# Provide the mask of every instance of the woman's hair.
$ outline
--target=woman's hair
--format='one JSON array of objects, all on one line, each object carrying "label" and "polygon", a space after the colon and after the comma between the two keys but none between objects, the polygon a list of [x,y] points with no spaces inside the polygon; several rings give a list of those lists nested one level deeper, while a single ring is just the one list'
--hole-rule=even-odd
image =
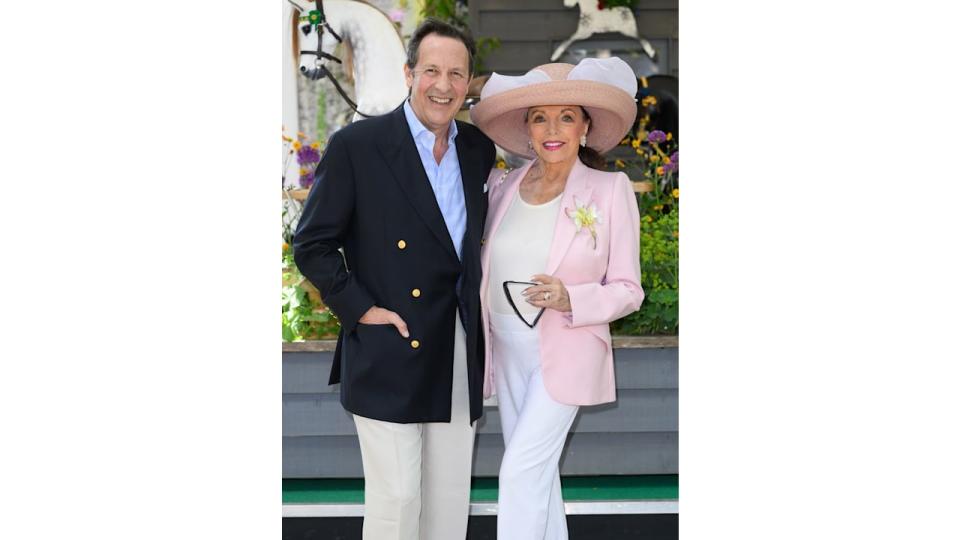
[{"label": "woman's hair", "polygon": [[[594,169],[604,171],[606,170],[606,159],[596,150],[587,146],[579,146],[578,157],[583,164]],[[591,118],[585,108],[581,106],[579,107],[583,113],[585,121],[590,122]],[[529,108],[524,114],[524,122],[527,122]]]},{"label": "woman's hair", "polygon": [[[578,156],[582,163],[590,168],[603,171],[606,170],[606,159],[596,150],[587,146],[580,146],[578,152]],[[581,106],[585,120],[589,122],[591,119],[586,109]]]}]

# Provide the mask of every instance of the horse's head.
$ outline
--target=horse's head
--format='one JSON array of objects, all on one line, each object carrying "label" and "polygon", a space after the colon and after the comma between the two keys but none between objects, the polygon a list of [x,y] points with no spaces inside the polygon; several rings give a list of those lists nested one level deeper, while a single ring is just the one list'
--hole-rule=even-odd
[{"label": "horse's head", "polygon": [[330,27],[324,12],[322,0],[311,1],[299,0],[288,0],[299,13],[296,20],[297,29],[296,36],[299,43],[299,72],[310,80],[318,80],[329,74],[325,65],[327,61],[341,62],[331,54],[341,40],[340,36]]}]

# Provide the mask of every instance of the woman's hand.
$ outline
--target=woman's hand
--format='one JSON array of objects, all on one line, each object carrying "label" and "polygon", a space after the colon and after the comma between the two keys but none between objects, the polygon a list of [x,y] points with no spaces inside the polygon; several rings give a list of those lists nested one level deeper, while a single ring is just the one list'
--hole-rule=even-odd
[{"label": "woman's hand", "polygon": [[532,281],[540,284],[529,287],[522,292],[527,302],[537,307],[553,309],[562,312],[570,312],[572,309],[568,292],[561,280],[552,276],[544,274],[537,274],[530,279]]}]

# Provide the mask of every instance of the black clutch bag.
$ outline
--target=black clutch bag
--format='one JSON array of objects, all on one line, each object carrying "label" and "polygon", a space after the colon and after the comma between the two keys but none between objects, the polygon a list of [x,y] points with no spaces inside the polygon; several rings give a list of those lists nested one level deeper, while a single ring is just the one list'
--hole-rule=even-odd
[{"label": "black clutch bag", "polygon": [[[502,285],[508,302],[518,317],[530,328],[533,329],[546,309],[542,307],[530,323],[517,307],[517,301],[521,302],[525,300],[521,293],[525,289],[531,286],[539,285],[537,283],[517,281],[504,281]],[[519,299],[515,300],[514,295]]]}]

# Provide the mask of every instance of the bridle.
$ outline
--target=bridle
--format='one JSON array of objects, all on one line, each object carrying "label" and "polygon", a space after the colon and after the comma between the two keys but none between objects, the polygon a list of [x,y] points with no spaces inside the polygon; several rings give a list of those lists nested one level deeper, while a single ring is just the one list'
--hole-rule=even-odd
[{"label": "bridle", "polygon": [[[326,66],[320,63],[321,58],[333,61],[342,65],[342,60],[322,50],[323,36],[324,31],[328,31],[338,42],[343,43],[342,39],[332,28],[326,20],[322,0],[314,0],[318,9],[309,11],[306,16],[301,16],[300,21],[308,21],[310,25],[317,33],[317,50],[299,50],[300,55],[315,55],[315,65],[319,70],[315,72],[308,72],[304,65],[300,68],[303,75],[312,80],[318,80],[327,77],[340,95],[357,114],[367,118],[372,117],[359,111],[355,102],[348,96],[334,76],[327,70]],[[299,11],[300,7],[290,0],[287,0]]]}]

